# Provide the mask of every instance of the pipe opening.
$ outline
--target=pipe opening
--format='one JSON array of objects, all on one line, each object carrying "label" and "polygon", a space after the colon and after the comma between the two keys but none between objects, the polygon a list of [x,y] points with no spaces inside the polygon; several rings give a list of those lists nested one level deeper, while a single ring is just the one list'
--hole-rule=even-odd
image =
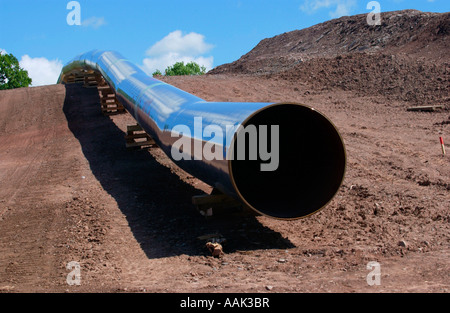
[{"label": "pipe opening", "polygon": [[[244,130],[251,124],[259,130],[265,125],[269,130],[266,137],[267,147],[266,151],[270,151],[273,159],[268,162],[267,155],[262,157],[259,152],[257,160],[250,158],[250,150],[254,148],[250,132],[246,133],[245,145],[238,143],[239,136],[234,139],[233,145],[234,159],[229,163],[232,182],[241,199],[254,210],[262,214],[281,219],[294,219],[307,216],[321,209],[329,203],[340,187],[344,177],[346,162],[346,155],[343,142],[336,128],[324,115],[309,107],[296,104],[276,104],[265,108],[257,112],[244,122]],[[272,162],[272,167],[276,164],[275,155],[272,150],[278,150],[278,166],[274,171],[261,171],[261,164],[267,164]],[[235,157],[245,146],[247,158],[243,159]],[[260,140],[264,140],[263,132],[258,131],[258,148],[261,152]],[[278,137],[271,136],[277,132],[273,125],[279,125]],[[274,138],[278,138],[278,149],[276,142],[272,142]]]}]

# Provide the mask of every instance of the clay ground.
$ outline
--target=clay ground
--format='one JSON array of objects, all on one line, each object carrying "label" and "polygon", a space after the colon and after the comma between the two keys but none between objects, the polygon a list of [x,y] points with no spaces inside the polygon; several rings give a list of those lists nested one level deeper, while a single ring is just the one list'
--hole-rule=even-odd
[{"label": "clay ground", "polygon": [[[74,85],[57,85],[0,92],[0,292],[244,292],[448,292],[450,287],[450,229],[449,224],[450,190],[450,158],[442,155],[439,136],[449,140],[449,110],[430,113],[407,112],[408,103],[387,99],[380,95],[367,96],[337,89],[321,91],[298,81],[248,76],[207,75],[202,77],[183,77],[163,78],[168,82],[207,100],[224,101],[294,101],[313,106],[327,115],[338,127],[346,144],[348,163],[346,178],[338,194],[327,208],[310,218],[294,221],[280,221],[264,217],[226,217],[208,220],[198,214],[191,203],[192,196],[211,191],[209,187],[177,168],[158,150],[129,151],[125,147],[124,132],[133,119],[129,114],[108,117],[101,115],[97,91]],[[213,258],[198,236],[219,232],[226,240],[223,258]],[[65,280],[70,271],[66,266],[72,260],[80,263],[81,286],[69,286]],[[381,285],[369,286],[366,279],[371,270],[366,267],[370,261],[378,261],[381,267]]]}]

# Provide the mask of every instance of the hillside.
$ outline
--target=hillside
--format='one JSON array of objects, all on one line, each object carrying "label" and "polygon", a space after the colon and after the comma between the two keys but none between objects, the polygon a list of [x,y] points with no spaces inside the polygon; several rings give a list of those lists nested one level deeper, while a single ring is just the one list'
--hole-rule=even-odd
[{"label": "hillside", "polygon": [[367,24],[365,14],[336,19],[304,29],[285,33],[262,41],[251,51],[233,63],[222,65],[212,70],[208,74],[252,74],[273,76],[293,81],[309,82],[315,89],[324,90],[334,89],[351,90],[369,95],[384,95],[390,99],[406,101],[415,104],[449,104],[450,48],[450,13],[426,13],[414,10],[387,12],[382,14],[382,26],[371,26]]},{"label": "hillside", "polygon": [[315,58],[327,58],[359,52],[372,53],[379,52],[395,54],[402,53],[419,58],[421,57],[438,61],[448,62],[450,45],[448,39],[450,32],[450,13],[426,13],[414,10],[407,10],[382,13],[382,25],[376,26],[367,25],[366,14],[343,17],[325,22],[305,29],[292,31],[270,38],[262,40],[255,48],[235,62],[219,66],[212,70],[210,74],[229,73],[274,73],[291,68],[297,64]]}]

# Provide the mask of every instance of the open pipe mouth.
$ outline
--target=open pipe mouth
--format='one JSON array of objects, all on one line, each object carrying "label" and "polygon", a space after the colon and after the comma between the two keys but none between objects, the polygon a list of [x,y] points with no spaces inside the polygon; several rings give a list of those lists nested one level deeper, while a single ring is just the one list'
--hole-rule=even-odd
[{"label": "open pipe mouth", "polygon": [[[275,104],[258,111],[248,118],[242,125],[246,131],[235,136],[232,146],[233,160],[229,161],[229,167],[232,182],[239,196],[248,206],[261,214],[280,219],[296,219],[308,216],[318,211],[327,205],[335,195],[340,187],[344,178],[346,163],[346,154],[343,141],[335,126],[321,113],[307,106],[296,104]],[[258,156],[255,160],[250,151],[255,149],[255,138],[248,128],[258,129]],[[246,158],[238,157],[239,152],[244,153],[241,149],[245,149]],[[246,140],[239,140],[240,135],[245,136]],[[265,148],[264,139],[268,143]],[[268,131],[262,131],[265,127]]]}]

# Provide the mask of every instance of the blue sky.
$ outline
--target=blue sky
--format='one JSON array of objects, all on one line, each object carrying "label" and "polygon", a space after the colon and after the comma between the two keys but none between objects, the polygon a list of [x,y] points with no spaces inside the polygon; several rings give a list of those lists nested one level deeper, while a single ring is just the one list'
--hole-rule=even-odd
[{"label": "blue sky", "polygon": [[[371,1],[351,0],[184,0],[155,1],[151,0],[78,0],[80,7],[81,25],[68,25],[67,16],[74,10],[66,8],[70,0],[0,0],[0,19],[2,26],[0,32],[0,50],[14,54],[21,62],[21,66],[28,70],[36,85],[48,84],[55,80],[62,66],[78,54],[94,49],[115,50],[151,73],[156,67],[163,71],[167,65],[179,60],[187,61],[192,60],[202,63],[209,69],[216,66],[234,61],[249,51],[263,39],[297,29],[301,29],[344,15],[351,15],[370,12],[366,5]],[[380,0],[381,12],[409,9],[433,12],[450,12],[450,0]]]}]

